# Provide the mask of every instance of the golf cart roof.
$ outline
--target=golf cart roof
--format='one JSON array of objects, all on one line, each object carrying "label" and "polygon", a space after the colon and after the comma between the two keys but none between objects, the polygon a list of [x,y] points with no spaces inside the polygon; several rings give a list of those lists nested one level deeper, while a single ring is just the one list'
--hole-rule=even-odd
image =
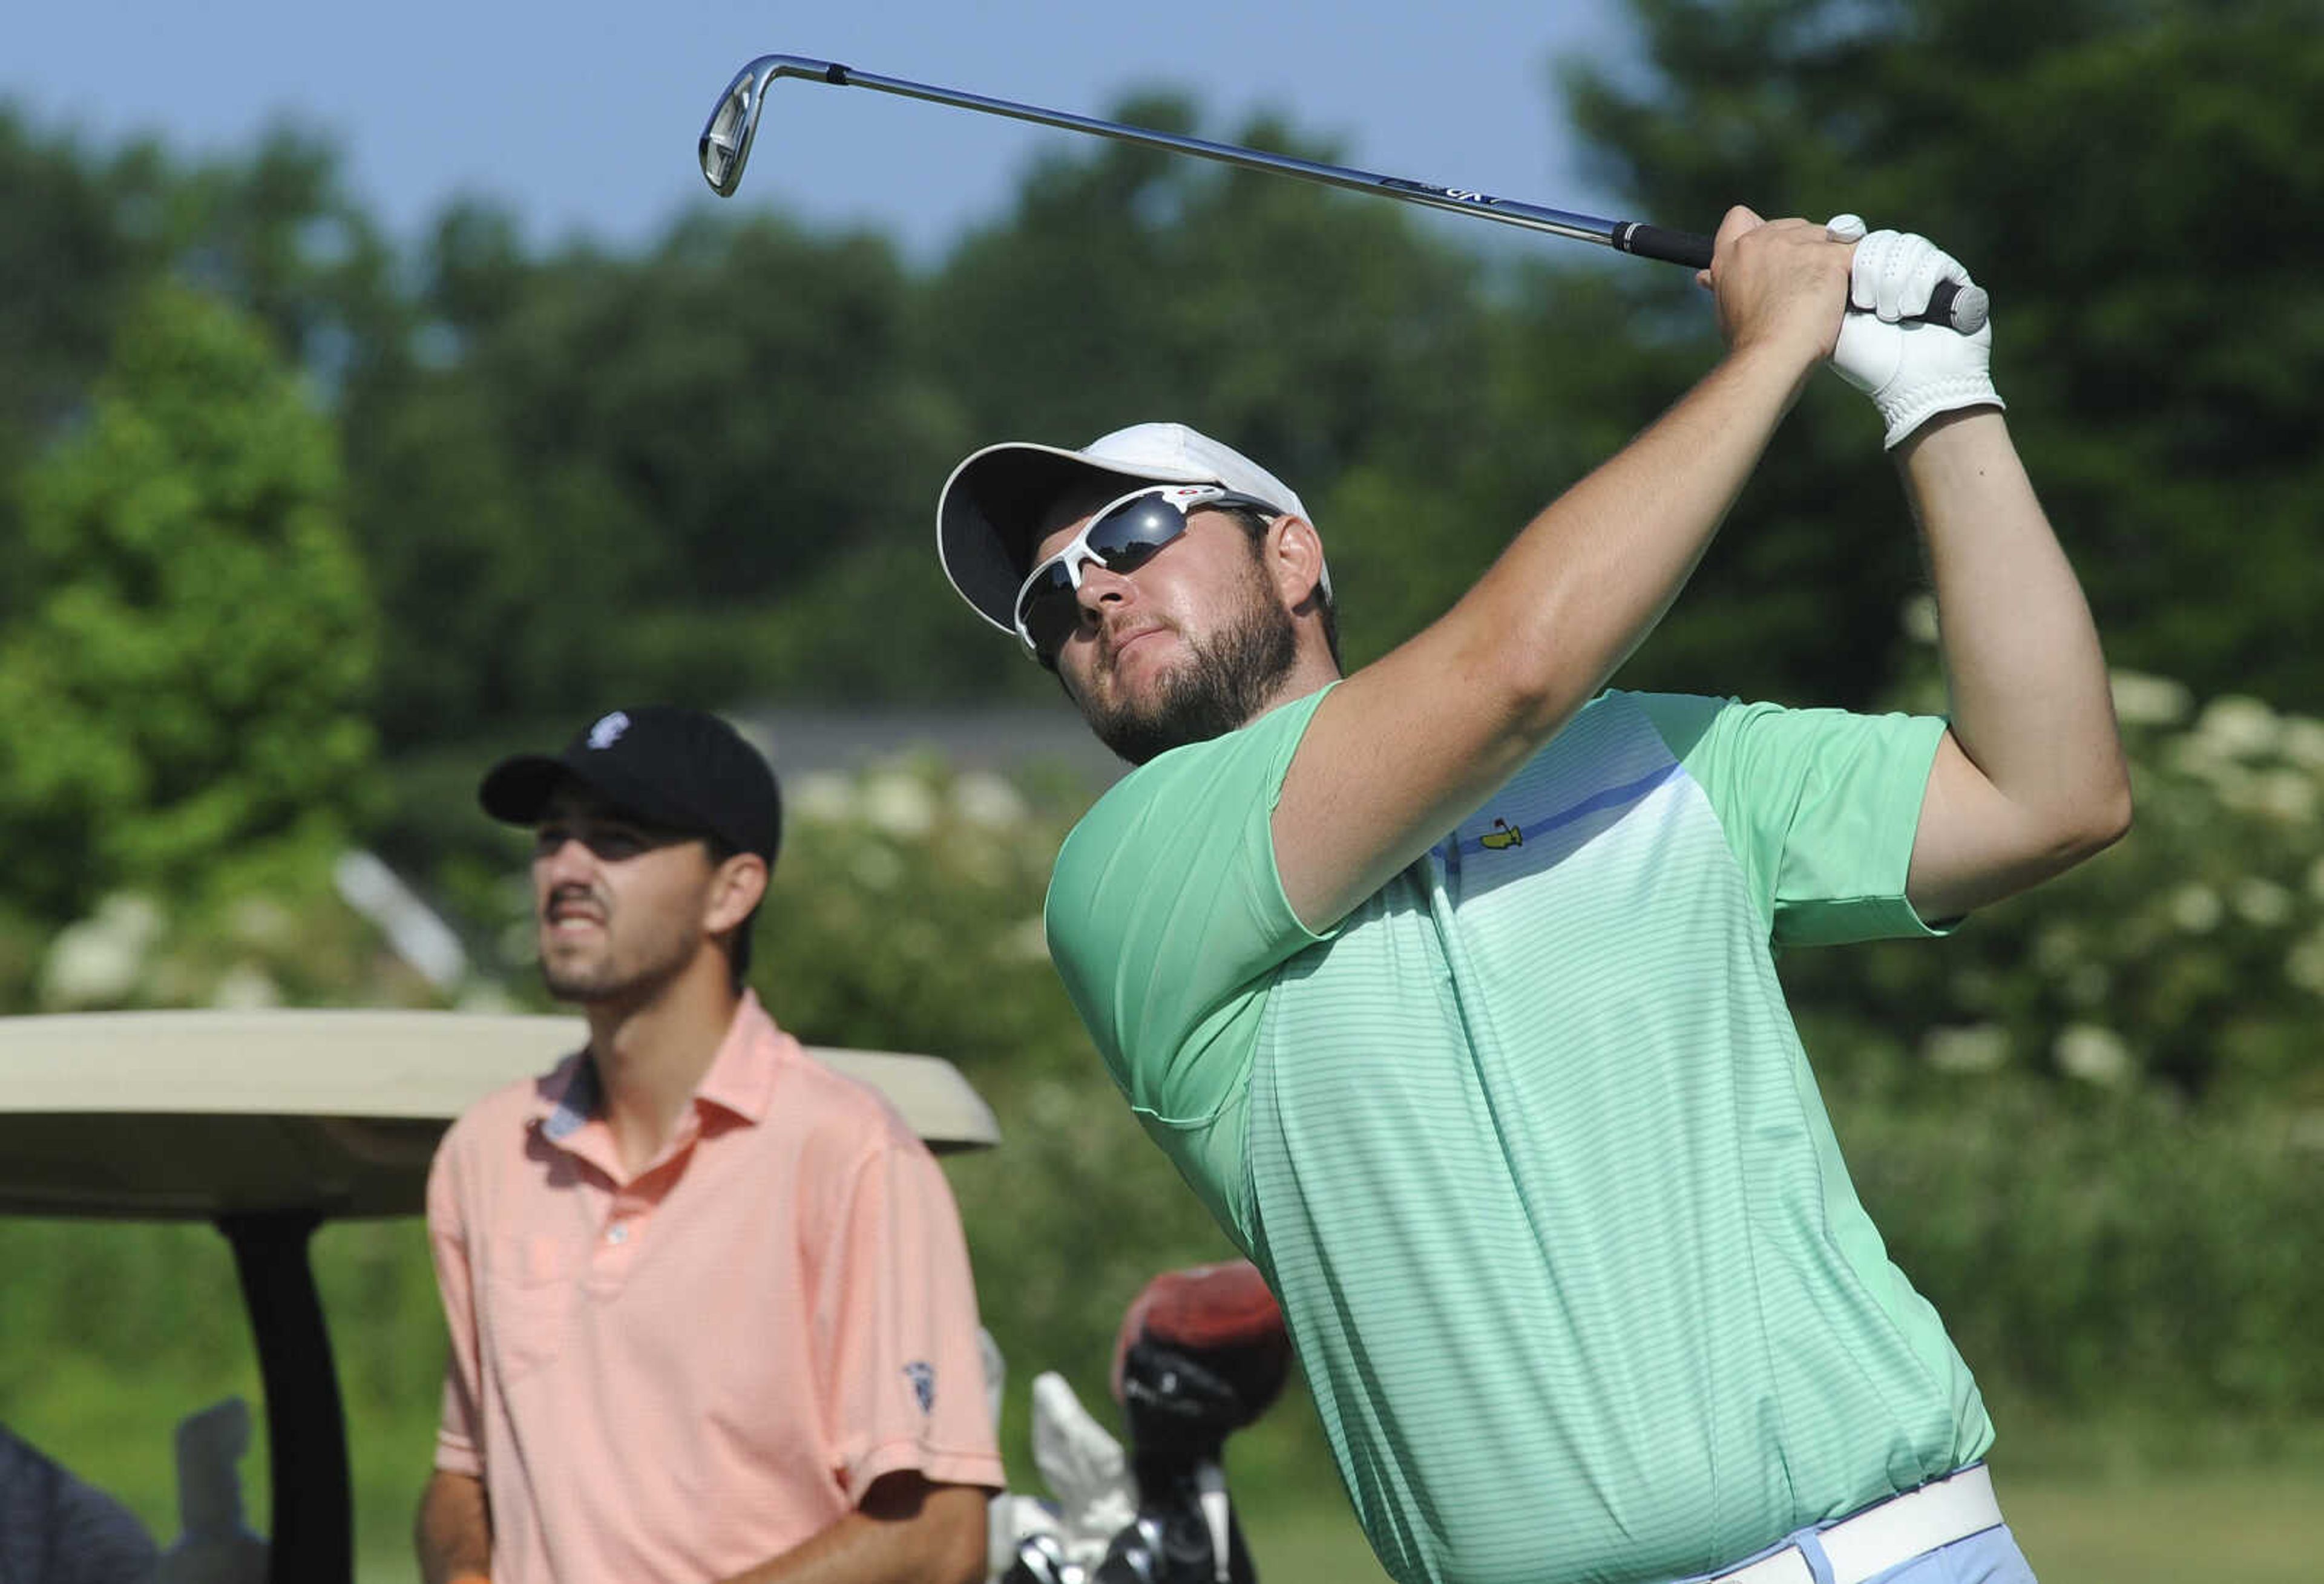
[{"label": "golf cart roof", "polygon": [[[573,1017],[408,1011],[269,1009],[261,1011],[159,1011],[0,1018],[0,1213],[201,1220],[238,1212],[309,1209],[327,1217],[414,1215],[422,1208],[426,1168],[443,1129],[471,1103],[499,1086],[543,1073],[586,1041],[586,1026]],[[931,1147],[940,1152],[991,1147],[1000,1139],[994,1115],[950,1062],[929,1055],[809,1048],[831,1068],[879,1090]]]}]

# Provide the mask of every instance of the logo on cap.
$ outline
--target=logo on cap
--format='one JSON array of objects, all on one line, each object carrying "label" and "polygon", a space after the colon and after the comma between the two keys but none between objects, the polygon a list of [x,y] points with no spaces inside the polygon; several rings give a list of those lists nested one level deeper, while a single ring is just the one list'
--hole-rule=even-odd
[{"label": "logo on cap", "polygon": [[632,722],[626,713],[617,710],[604,716],[593,724],[587,735],[586,742],[589,749],[601,751],[612,747],[630,727]]}]

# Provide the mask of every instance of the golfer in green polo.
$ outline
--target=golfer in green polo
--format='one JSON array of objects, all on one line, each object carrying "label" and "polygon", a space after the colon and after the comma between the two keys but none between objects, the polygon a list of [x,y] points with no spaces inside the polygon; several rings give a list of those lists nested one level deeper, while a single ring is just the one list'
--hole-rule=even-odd
[{"label": "golfer in green polo", "polygon": [[[1388,1571],[1403,1580],[1848,1584],[2030,1579],[1980,1463],[1994,1433],[1974,1383],[1933,1310],[1891,1262],[1853,1190],[1772,965],[1775,947],[1929,933],[2096,852],[2127,828],[2129,797],[2098,642],[2079,586],[2016,457],[1987,369],[1991,335],[1905,322],[1960,266],[1921,237],[1736,212],[1708,271],[1727,355],[1650,428],[1538,515],[1450,612],[1380,660],[1342,677],[1321,539],[1296,493],[1246,456],[1176,424],[1137,425],[1080,449],[995,446],[956,469],[938,507],[942,557],[956,588],[1056,675],[1101,737],[1138,765],[1072,832],[1057,861],[1047,908],[1052,955],[1138,1119],[1277,1291],[1355,1510]],[[1600,690],[1676,594],[1804,382],[1827,360],[1875,398],[1925,543],[1941,617],[1950,713],[1916,719]]]}]

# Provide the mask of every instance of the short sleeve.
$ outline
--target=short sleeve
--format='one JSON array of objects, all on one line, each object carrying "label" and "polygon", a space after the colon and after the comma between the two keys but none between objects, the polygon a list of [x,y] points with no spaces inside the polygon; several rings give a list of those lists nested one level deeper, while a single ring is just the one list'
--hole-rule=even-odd
[{"label": "short sleeve", "polygon": [[1284,892],[1275,857],[1270,821],[1290,762],[1323,692],[1278,708],[1243,729],[1162,755],[1119,783],[1069,834],[1054,870],[1046,911],[1050,952],[1068,992],[1117,1082],[1143,1118],[1168,1128],[1196,1125],[1213,1118],[1247,1074],[1265,977],[1289,957],[1322,939],[1301,924]]},{"label": "short sleeve", "polygon": [[453,1156],[459,1130],[456,1125],[437,1152],[429,1174],[426,1200],[429,1240],[446,1320],[449,1343],[434,1464],[438,1470],[476,1478],[483,1477],[481,1420],[481,1370],[466,1227],[456,1183],[456,1167]]},{"label": "short sleeve", "polygon": [[1001,1488],[1004,1480],[986,1387],[973,1278],[956,1207],[940,1167],[918,1141],[902,1136],[884,1142],[859,1168],[830,1229],[817,1304],[825,1405],[836,1478],[850,1501],[859,1504],[877,1478],[908,1469],[931,1482]]},{"label": "short sleeve", "polygon": [[1830,709],[1796,710],[1738,701],[1645,695],[1636,696],[1687,772],[1710,798],[1775,943],[1800,945],[1943,933],[1922,920],[1904,896],[1912,853],[1931,769],[1948,724],[1942,718],[1896,714],[1870,715]]}]

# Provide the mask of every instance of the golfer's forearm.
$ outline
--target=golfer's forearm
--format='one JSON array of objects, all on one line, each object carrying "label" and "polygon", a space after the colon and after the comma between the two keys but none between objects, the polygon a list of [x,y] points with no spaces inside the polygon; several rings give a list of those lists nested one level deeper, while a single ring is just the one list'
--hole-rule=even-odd
[{"label": "golfer's forearm", "polygon": [[1489,668],[1517,704],[1517,734],[1530,741],[1545,736],[1594,695],[1665,612],[1704,551],[1812,366],[1771,348],[1734,353],[1628,446],[1539,514],[1443,622],[1445,639],[1479,657],[1465,671]]},{"label": "golfer's forearm", "polygon": [[491,1538],[488,1506],[481,1482],[471,1477],[437,1470],[424,1491],[415,1525],[415,1546],[423,1584],[475,1584],[489,1579]]},{"label": "golfer's forearm", "polygon": [[2086,600],[1997,412],[1987,410],[1939,419],[1900,448],[1899,458],[1925,541],[1937,602],[1953,737],[1994,788],[2029,820],[2070,848],[2100,846],[2120,833],[2129,819],[2129,788],[2100,644]]}]

